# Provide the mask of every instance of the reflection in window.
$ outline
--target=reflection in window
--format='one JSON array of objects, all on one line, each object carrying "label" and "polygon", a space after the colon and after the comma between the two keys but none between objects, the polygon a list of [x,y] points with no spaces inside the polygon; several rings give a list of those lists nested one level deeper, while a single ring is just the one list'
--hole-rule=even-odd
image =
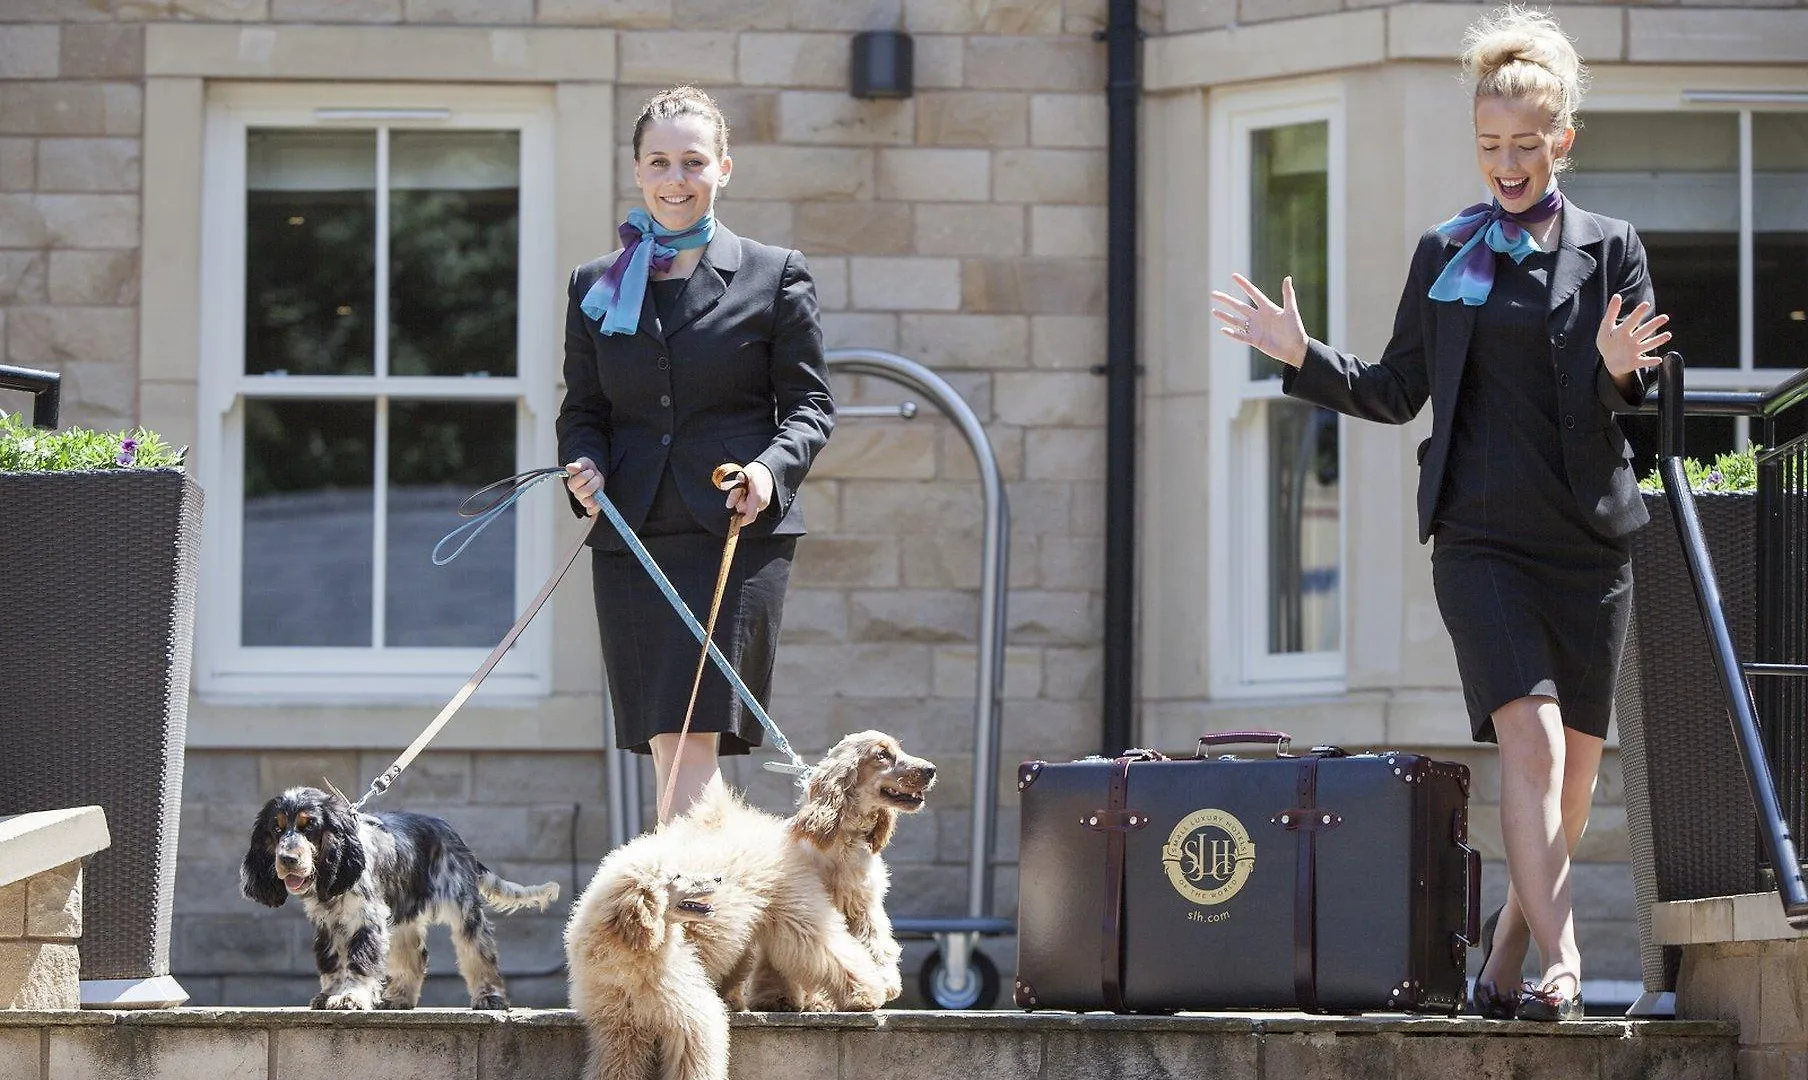
[{"label": "reflection in window", "polygon": [[376,134],[370,131],[305,131],[265,129],[247,132],[245,373],[249,374],[366,375],[373,373],[376,155]]},{"label": "reflection in window", "polygon": [[[1309,332],[1325,333],[1328,314],[1328,250],[1326,226],[1329,205],[1328,122],[1319,121],[1253,131],[1251,138],[1251,265],[1252,281],[1277,303],[1282,302],[1281,278],[1291,274],[1302,319]],[[1279,364],[1251,348],[1251,378],[1279,378]]]},{"label": "reflection in window", "polygon": [[1269,647],[1271,653],[1324,652],[1339,648],[1341,622],[1339,569],[1340,541],[1338,426],[1336,414],[1302,402],[1278,400],[1267,403],[1269,459],[1269,560],[1271,568]]},{"label": "reflection in window", "polygon": [[390,137],[390,372],[397,375],[514,375],[518,269],[519,135],[513,131],[397,132]]},{"label": "reflection in window", "polygon": [[1590,113],[1576,140],[1574,173],[1561,182],[1567,196],[1585,209],[1632,222],[1646,248],[1652,283],[1661,310],[1671,315],[1672,348],[1683,353],[1691,367],[1739,367],[1739,250],[1738,117],[1728,114]]},{"label": "reflection in window", "polygon": [[372,632],[373,462],[374,407],[372,403],[306,400],[247,400],[245,407],[241,640],[245,646],[369,646]]},{"label": "reflection in window", "polygon": [[[1340,573],[1339,427],[1335,413],[1299,402],[1271,398],[1261,406],[1266,412],[1267,647],[1270,654],[1335,651],[1341,648]],[[1291,275],[1304,324],[1325,334],[1329,317],[1329,124],[1323,120],[1255,130],[1251,134],[1251,264],[1254,282],[1279,303],[1282,277]],[[1252,349],[1250,378],[1257,381],[1278,378],[1279,364]]]},{"label": "reflection in window", "polygon": [[[519,131],[253,128],[246,131],[246,375],[333,376],[334,400],[282,378],[255,379],[244,396],[245,491],[241,644],[246,646],[473,647],[492,645],[513,621],[516,555],[513,517],[485,530],[451,565],[436,568],[429,557],[437,540],[459,522],[457,507],[469,492],[516,471],[518,391],[500,387],[501,400],[472,399],[468,376],[516,377],[521,157]],[[398,399],[393,377],[440,378],[436,388]]]},{"label": "reflection in window", "polygon": [[1799,369],[1808,366],[1808,113],[1756,113],[1752,116],[1754,269],[1754,363],[1760,367]]},{"label": "reflection in window", "polygon": [[395,402],[390,405],[388,480],[386,503],[386,644],[393,646],[488,646],[503,637],[514,617],[515,537],[507,518],[482,531],[450,564],[435,566],[430,557],[435,545],[457,522],[456,510],[469,493],[513,472],[516,414],[514,402]]}]

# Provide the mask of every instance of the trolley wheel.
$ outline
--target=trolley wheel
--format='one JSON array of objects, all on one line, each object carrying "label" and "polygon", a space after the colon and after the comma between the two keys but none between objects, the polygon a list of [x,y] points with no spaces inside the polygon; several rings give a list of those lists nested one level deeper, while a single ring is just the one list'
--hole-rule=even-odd
[{"label": "trolley wheel", "polygon": [[919,972],[919,990],[925,1003],[944,1010],[988,1009],[996,1002],[1000,989],[1000,976],[997,967],[984,953],[976,949],[969,952],[968,976],[965,986],[956,989],[948,985],[948,972],[944,965],[942,952],[938,949],[928,954]]}]

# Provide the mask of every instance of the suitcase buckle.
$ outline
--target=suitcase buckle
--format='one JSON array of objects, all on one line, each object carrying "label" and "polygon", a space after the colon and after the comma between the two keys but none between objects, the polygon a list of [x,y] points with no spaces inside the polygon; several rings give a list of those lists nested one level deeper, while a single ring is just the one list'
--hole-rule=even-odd
[{"label": "suitcase buckle", "polygon": [[1090,829],[1102,832],[1128,832],[1141,830],[1149,824],[1149,817],[1131,809],[1121,810],[1096,809],[1081,819],[1081,824]]},{"label": "suitcase buckle", "polygon": [[1289,831],[1319,831],[1333,829],[1341,825],[1343,820],[1341,814],[1322,808],[1294,808],[1278,812],[1271,816],[1271,823]]}]

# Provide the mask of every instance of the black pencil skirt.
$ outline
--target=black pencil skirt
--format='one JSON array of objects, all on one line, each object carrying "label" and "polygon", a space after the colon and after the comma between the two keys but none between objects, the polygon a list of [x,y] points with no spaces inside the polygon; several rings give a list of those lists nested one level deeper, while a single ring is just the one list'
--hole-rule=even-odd
[{"label": "black pencil skirt", "polygon": [[1614,687],[1631,608],[1633,583],[1629,555],[1606,546],[1587,551],[1556,549],[1533,556],[1500,544],[1438,542],[1432,560],[1435,595],[1453,644],[1475,742],[1498,742],[1491,713],[1511,701],[1531,695],[1555,698],[1566,727],[1604,739],[1609,727]]},{"label": "black pencil skirt", "polygon": [[[632,552],[593,551],[593,585],[618,747],[648,754],[652,735],[680,732],[701,647]],[[741,537],[713,636],[716,644],[764,708],[768,702],[785,597],[796,540],[794,536]],[[722,555],[723,539],[702,531],[643,536],[643,542],[701,624],[705,625]],[[719,733],[719,755],[745,754],[763,742],[764,731],[713,662],[707,662],[690,728],[693,733]]]}]

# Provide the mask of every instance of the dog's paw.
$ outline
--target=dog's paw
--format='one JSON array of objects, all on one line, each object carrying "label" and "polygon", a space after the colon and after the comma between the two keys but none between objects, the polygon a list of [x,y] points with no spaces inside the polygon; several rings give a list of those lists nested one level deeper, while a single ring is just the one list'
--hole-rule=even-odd
[{"label": "dog's paw", "polygon": [[812,994],[803,1001],[798,1011],[809,1013],[817,1013],[838,1011],[835,1007],[835,1003],[829,999],[827,995],[819,994]]},{"label": "dog's paw", "polygon": [[842,995],[842,1011],[861,1012],[875,1011],[888,999],[883,996],[884,988],[872,984],[860,982],[851,982]]},{"label": "dog's paw", "polygon": [[901,978],[894,972],[887,975],[883,987],[883,995],[882,1003],[896,1000],[901,997],[903,988]]},{"label": "dog's paw", "polygon": [[499,993],[485,993],[473,999],[471,1006],[474,1010],[505,1011],[509,1008],[506,998]]},{"label": "dog's paw", "polygon": [[416,1006],[416,1002],[412,1000],[396,999],[387,997],[380,1000],[377,1006],[378,1010],[395,1011],[413,1010]]},{"label": "dog's paw", "polygon": [[322,991],[314,996],[309,1003],[309,1008],[315,1010],[322,1010],[328,1007],[326,1003],[328,999],[326,992]]},{"label": "dog's paw", "polygon": [[314,1007],[327,1010],[350,1011],[370,1011],[376,1005],[368,993],[354,990],[328,995],[322,995],[322,1003]]}]

